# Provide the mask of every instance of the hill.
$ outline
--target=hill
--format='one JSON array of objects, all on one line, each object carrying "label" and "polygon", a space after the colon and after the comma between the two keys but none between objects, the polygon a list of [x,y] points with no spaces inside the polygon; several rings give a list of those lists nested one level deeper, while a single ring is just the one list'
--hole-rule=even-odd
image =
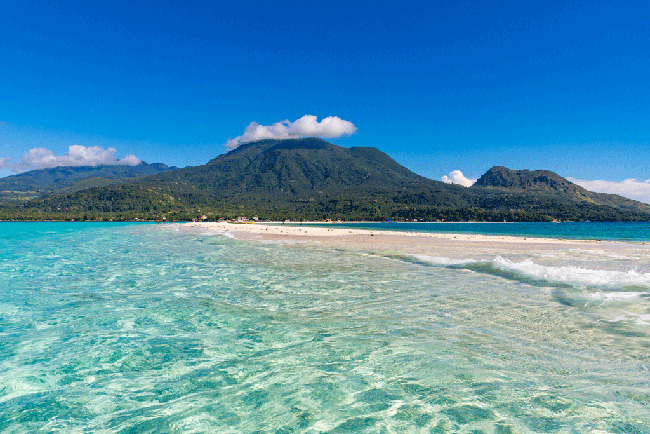
[{"label": "hill", "polygon": [[0,178],[0,198],[9,199],[23,199],[32,198],[44,193],[56,191],[76,191],[92,187],[99,187],[109,185],[120,179],[151,175],[177,169],[161,163],[150,164],[142,162],[136,166],[120,165],[74,166],[65,166],[35,170]]},{"label": "hill", "polygon": [[589,192],[585,189],[550,171],[546,170],[512,170],[502,166],[495,166],[490,169],[478,179],[474,186],[477,187],[489,187],[519,190],[535,190],[561,192],[583,197],[587,198]]},{"label": "hill", "polygon": [[471,188],[481,192],[486,196],[480,204],[482,207],[503,209],[504,206],[513,207],[524,207],[532,211],[543,211],[556,218],[572,220],[643,220],[647,218],[642,215],[650,213],[650,205],[616,195],[592,192],[548,170],[512,170],[499,165],[488,170]]},{"label": "hill", "polygon": [[264,140],[245,144],[200,166],[166,171],[148,176],[120,180],[117,184],[70,190],[64,194],[59,190],[22,203],[11,209],[0,210],[0,218],[27,218],[86,219],[109,218],[190,219],[206,213],[210,218],[222,217],[255,216],[265,219],[317,219],[378,220],[387,219],[515,221],[584,220],[650,220],[650,206],[616,196],[592,193],[549,171],[514,171],[501,167],[492,168],[473,186],[469,188],[428,179],[410,171],[376,148],[362,147],[343,148],[317,138],[280,140]]}]

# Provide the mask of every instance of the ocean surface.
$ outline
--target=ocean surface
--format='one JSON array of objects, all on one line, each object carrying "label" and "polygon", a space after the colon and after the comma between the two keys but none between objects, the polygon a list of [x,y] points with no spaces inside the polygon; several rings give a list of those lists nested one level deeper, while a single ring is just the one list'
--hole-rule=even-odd
[{"label": "ocean surface", "polygon": [[[643,242],[650,242],[650,222],[572,222],[550,223],[492,223],[478,222],[474,223],[452,222],[359,222],[357,223],[310,223],[310,225],[330,227],[348,227],[358,229],[422,232],[461,233],[535,237],[569,239],[611,240]],[[290,223],[295,226],[298,223]]]},{"label": "ocean surface", "polygon": [[0,432],[239,433],[452,432],[483,433],[646,433],[650,432],[650,252],[637,245],[622,244],[614,249],[551,249],[541,252],[500,251],[485,260],[485,252],[467,251],[464,258],[414,256],[336,249],[313,243],[240,241],[225,233],[191,231],[180,225],[73,223],[0,223]]}]

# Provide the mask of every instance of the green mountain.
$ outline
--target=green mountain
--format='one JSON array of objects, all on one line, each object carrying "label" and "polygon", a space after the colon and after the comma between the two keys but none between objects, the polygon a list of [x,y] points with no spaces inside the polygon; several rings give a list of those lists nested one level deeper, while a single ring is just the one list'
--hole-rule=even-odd
[{"label": "green mountain", "polygon": [[[534,212],[543,212],[553,217],[568,220],[646,220],[645,214],[650,213],[650,205],[612,194],[597,193],[589,191],[548,170],[511,170],[499,165],[488,170],[471,188],[482,192],[486,196],[478,205],[484,208],[491,208],[502,209],[509,207],[525,208]],[[495,207],[494,201],[499,202]]]},{"label": "green mountain", "polygon": [[0,218],[53,219],[101,219],[105,218],[190,219],[206,213],[210,218],[258,215],[261,219],[321,219],[325,218],[354,220],[409,219],[429,220],[546,221],[553,219],[572,220],[650,220],[650,206],[616,196],[592,193],[551,172],[545,171],[514,171],[501,167],[491,168],[474,186],[467,188],[427,179],[400,165],[384,153],[374,148],[359,147],[343,148],[315,138],[280,140],[264,140],[243,145],[200,166],[166,171],[148,176],[125,179],[87,188],[78,188],[91,177],[71,185],[77,186],[66,191],[60,189],[0,210]]},{"label": "green mountain", "polygon": [[6,177],[0,179],[0,198],[9,199],[21,199],[32,198],[47,192],[51,192],[59,190],[66,191],[76,191],[92,187],[99,187],[114,184],[116,180],[151,175],[177,169],[161,163],[150,164],[143,162],[135,166],[119,165],[77,166],[64,166],[30,171]]},{"label": "green mountain", "polygon": [[552,172],[547,170],[511,170],[502,166],[495,166],[490,169],[478,179],[474,186],[476,187],[499,188],[514,190],[560,192],[588,198],[589,192],[583,188]]},{"label": "green mountain", "polygon": [[181,185],[189,189],[196,189],[219,200],[230,198],[266,198],[278,201],[289,201],[346,195],[350,192],[356,195],[379,196],[407,191],[429,190],[437,194],[437,204],[457,206],[458,192],[463,188],[424,178],[400,165],[384,153],[375,148],[358,147],[346,148],[337,146],[317,138],[306,139],[266,140],[245,144],[226,154],[218,156],[203,166],[187,168],[147,178],[151,185]]}]

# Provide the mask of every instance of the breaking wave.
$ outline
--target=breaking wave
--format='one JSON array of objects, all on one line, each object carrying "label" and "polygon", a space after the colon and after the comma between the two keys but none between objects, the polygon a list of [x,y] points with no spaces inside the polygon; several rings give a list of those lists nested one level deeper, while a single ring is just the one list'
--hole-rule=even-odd
[{"label": "breaking wave", "polygon": [[489,261],[464,260],[422,255],[416,255],[417,260],[430,265],[443,266],[448,268],[463,269],[489,274],[533,284],[547,284],[565,286],[582,286],[612,289],[641,291],[650,289],[650,273],[640,272],[634,269],[623,271],[613,270],[591,269],[571,265],[559,266],[541,265],[528,258],[522,261],[513,261],[497,255],[493,260]]}]

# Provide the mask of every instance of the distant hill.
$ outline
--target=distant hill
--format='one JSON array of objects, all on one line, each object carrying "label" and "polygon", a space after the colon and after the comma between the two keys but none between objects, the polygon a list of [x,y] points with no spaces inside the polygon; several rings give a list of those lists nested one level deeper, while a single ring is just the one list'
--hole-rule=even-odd
[{"label": "distant hill", "polygon": [[552,172],[547,170],[512,170],[502,166],[495,166],[490,169],[478,179],[474,186],[479,187],[492,187],[508,189],[553,191],[572,194],[580,196],[587,197],[589,192],[583,188]]},{"label": "distant hill", "polygon": [[165,171],[147,176],[124,178],[106,183],[107,177],[87,177],[73,183],[67,178],[68,190],[58,189],[22,203],[11,209],[0,209],[0,218],[79,218],[83,219],[110,218],[162,218],[189,219],[205,213],[212,218],[220,217],[255,216],[265,219],[308,219],[339,218],[349,220],[378,220],[387,219],[515,221],[586,220],[610,221],[617,220],[650,220],[650,206],[618,196],[592,193],[549,171],[515,171],[502,167],[493,167],[473,186],[468,188],[427,179],[407,169],[376,148],[364,147],[343,148],[317,138],[265,140],[245,144],[200,166]]},{"label": "distant hill", "polygon": [[[574,205],[585,211],[593,210],[597,207],[610,207],[623,212],[642,213],[650,213],[650,205],[623,197],[618,195],[592,192],[548,170],[513,170],[500,166],[494,166],[479,178],[472,188],[492,191],[492,197],[509,198],[508,202],[512,204],[514,202],[521,206],[531,202],[531,198],[535,199],[537,205],[549,203],[550,206],[555,206],[559,209],[565,208],[569,205]],[[557,205],[550,205],[550,203],[555,201]],[[528,206],[534,207],[535,203]]]},{"label": "distant hill", "polygon": [[109,185],[120,179],[151,175],[177,169],[161,163],[148,164],[143,162],[135,166],[121,165],[75,166],[66,166],[28,171],[20,174],[0,178],[0,194],[6,197],[14,197],[19,198],[34,197],[45,192],[50,192],[58,190],[75,191],[91,187],[97,187]]}]

